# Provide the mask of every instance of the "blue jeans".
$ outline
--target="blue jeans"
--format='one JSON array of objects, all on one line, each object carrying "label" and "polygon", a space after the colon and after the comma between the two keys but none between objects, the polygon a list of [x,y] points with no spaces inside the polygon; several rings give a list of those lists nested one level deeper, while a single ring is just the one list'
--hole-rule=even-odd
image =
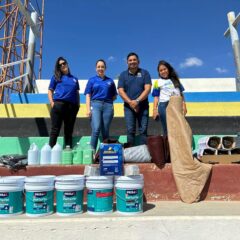
[{"label": "blue jeans", "polygon": [[124,106],[124,112],[127,130],[127,140],[130,144],[134,145],[135,140],[136,128],[136,122],[138,122],[138,127],[140,139],[140,144],[146,144],[147,133],[149,114],[149,106],[140,108],[138,113],[137,113],[132,109],[128,107]]},{"label": "blue jeans", "polygon": [[103,101],[94,100],[92,101],[91,102],[91,114],[92,112],[91,121],[91,126],[92,130],[91,139],[91,146],[96,150],[97,145],[99,136],[101,130],[103,140],[109,138],[109,131],[111,122],[113,118],[114,112],[113,105],[112,103],[108,103]]},{"label": "blue jeans", "polygon": [[167,124],[166,115],[166,111],[169,101],[165,102],[160,102],[158,106],[158,110],[159,114],[162,127],[164,137],[165,136],[167,135]]}]

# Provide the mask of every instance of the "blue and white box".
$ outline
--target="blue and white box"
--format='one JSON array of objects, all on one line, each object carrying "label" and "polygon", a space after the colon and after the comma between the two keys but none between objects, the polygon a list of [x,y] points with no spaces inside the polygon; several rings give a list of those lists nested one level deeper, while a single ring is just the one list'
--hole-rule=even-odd
[{"label": "blue and white box", "polygon": [[103,176],[115,176],[113,175],[122,176],[123,174],[123,149],[121,144],[109,144],[101,143],[100,146],[100,175]]}]

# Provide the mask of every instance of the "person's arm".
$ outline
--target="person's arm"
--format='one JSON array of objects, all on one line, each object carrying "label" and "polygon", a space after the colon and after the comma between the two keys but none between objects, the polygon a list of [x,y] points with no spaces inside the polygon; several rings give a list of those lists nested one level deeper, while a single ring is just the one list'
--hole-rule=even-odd
[{"label": "person's arm", "polygon": [[120,95],[124,102],[128,103],[129,105],[131,101],[131,100],[127,95],[125,91],[124,92],[124,88],[118,88],[119,95]]},{"label": "person's arm", "polygon": [[145,84],[144,86],[144,90],[138,98],[132,101],[132,104],[133,108],[136,108],[141,101],[145,100],[148,96],[151,90],[151,85],[149,84]]},{"label": "person's arm", "polygon": [[139,108],[138,110],[138,106],[139,102],[135,100],[132,100],[128,97],[123,88],[119,88],[118,91],[119,89],[119,94],[124,101],[124,102],[128,103],[131,108],[136,112],[138,112]]},{"label": "person's arm", "polygon": [[153,106],[153,119],[156,120],[159,115],[158,110],[159,97],[154,97]]},{"label": "person's arm", "polygon": [[114,95],[113,97],[113,101],[115,101],[117,97],[117,95]]},{"label": "person's arm", "polygon": [[91,117],[91,108],[90,104],[91,100],[91,95],[90,94],[86,94],[86,113],[87,117]]},{"label": "person's arm", "polygon": [[53,76],[50,81],[48,89],[48,97],[50,104],[50,105],[53,109],[54,104],[53,97],[56,86],[56,81],[55,76]]},{"label": "person's arm", "polygon": [[91,95],[92,91],[92,82],[91,78],[90,78],[87,83],[84,93],[86,97],[86,115],[87,117],[91,117],[91,101],[92,93]]},{"label": "person's arm", "polygon": [[113,80],[112,79],[113,83],[112,87],[113,86],[112,88],[113,94],[112,100],[115,101],[117,97],[118,93],[117,92],[116,86]]},{"label": "person's arm", "polygon": [[183,92],[185,91],[184,87],[180,82],[180,92],[182,97],[183,103],[183,114],[186,115],[187,113],[187,109],[185,101],[185,98]]},{"label": "person's arm", "polygon": [[53,109],[54,104],[53,97],[53,91],[54,90],[50,89],[48,91],[48,97],[50,104],[50,105]]},{"label": "person's arm", "polygon": [[183,114],[186,115],[187,113],[187,108],[184,95],[182,91],[181,94],[183,101]]},{"label": "person's arm", "polygon": [[77,91],[78,95],[78,103],[80,106],[80,91],[79,90]]}]

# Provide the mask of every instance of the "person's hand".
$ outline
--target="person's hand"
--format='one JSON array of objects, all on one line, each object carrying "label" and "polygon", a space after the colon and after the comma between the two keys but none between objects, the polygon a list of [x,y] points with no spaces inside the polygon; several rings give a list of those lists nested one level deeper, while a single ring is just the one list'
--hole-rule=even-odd
[{"label": "person's hand", "polygon": [[134,100],[130,100],[129,102],[129,106],[133,109],[137,106],[134,102]]},{"label": "person's hand", "polygon": [[138,108],[138,104],[140,104],[135,100],[130,101],[132,102],[132,105],[134,109],[137,108]]},{"label": "person's hand", "polygon": [[133,109],[136,113],[139,112],[139,106],[138,105],[134,108]]},{"label": "person's hand", "polygon": [[52,109],[54,105],[54,104],[53,100],[50,104],[51,106]]},{"label": "person's hand", "polygon": [[157,109],[153,109],[153,116],[152,116],[155,121],[159,116],[158,110]]},{"label": "person's hand", "polygon": [[89,112],[87,109],[86,116],[90,118],[92,114],[90,110]]},{"label": "person's hand", "polygon": [[187,113],[187,109],[186,104],[187,103],[183,102],[183,115],[185,116]]}]

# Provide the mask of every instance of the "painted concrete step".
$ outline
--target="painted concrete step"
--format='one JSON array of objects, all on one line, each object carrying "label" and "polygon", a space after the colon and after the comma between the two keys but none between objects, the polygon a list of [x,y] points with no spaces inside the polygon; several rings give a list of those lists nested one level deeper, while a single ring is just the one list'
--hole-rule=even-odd
[{"label": "painted concrete step", "polygon": [[27,239],[41,240],[46,239],[52,240],[59,239],[65,239],[98,240],[102,239],[109,240],[144,240],[148,239],[155,240],[181,240],[179,239],[190,240],[194,239],[201,240],[209,239],[214,240],[228,240],[239,239],[240,230],[239,226],[240,218],[240,202],[208,202],[206,201],[190,205],[179,202],[165,202],[151,203],[145,205],[145,211],[141,214],[130,216],[121,215],[115,212],[111,214],[103,216],[93,216],[86,213],[80,214],[73,217],[60,217],[55,214],[42,218],[30,218],[23,215],[9,219],[2,219],[0,226],[1,236],[6,240],[11,240],[17,237],[18,240]]}]

